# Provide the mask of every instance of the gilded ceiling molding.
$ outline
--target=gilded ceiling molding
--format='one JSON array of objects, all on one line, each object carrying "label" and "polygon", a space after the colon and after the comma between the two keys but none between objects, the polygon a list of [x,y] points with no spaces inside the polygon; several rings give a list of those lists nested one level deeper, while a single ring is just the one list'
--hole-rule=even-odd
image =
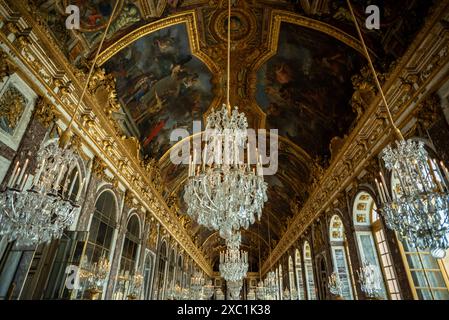
[{"label": "gilded ceiling molding", "polygon": [[177,14],[149,23],[135,30],[124,36],[117,41],[106,48],[98,55],[97,66],[101,66],[117,53],[141,38],[152,33],[168,27],[183,23],[186,24],[190,47],[192,54],[202,61],[209,69],[213,74],[219,71],[218,67],[212,59],[201,51],[198,34],[197,20],[195,12],[196,11],[190,10]]},{"label": "gilded ceiling molding", "polygon": [[252,67],[253,72],[255,72],[270,58],[277,53],[279,36],[282,23],[289,23],[308,28],[324,33],[338,40],[359,52],[363,56],[365,56],[363,48],[359,40],[339,29],[329,24],[290,12],[281,10],[272,10],[270,28],[268,39],[268,51],[257,60]]},{"label": "gilded ceiling molding", "polygon": [[261,115],[260,120],[260,127],[264,128],[266,124],[266,115],[257,103],[255,96],[257,78],[256,75],[261,66],[277,53],[280,31],[282,23],[289,23],[308,28],[328,35],[338,40],[359,52],[363,56],[365,55],[363,48],[359,41],[357,39],[341,30],[331,25],[305,16],[282,10],[273,10],[271,13],[269,30],[268,35],[268,39],[267,50],[261,55],[258,58],[249,69],[247,92],[246,94],[249,98],[249,104],[255,108],[257,113]]},{"label": "gilded ceiling molding", "polygon": [[[335,200],[338,196],[366,166],[371,158],[377,155],[384,146],[391,142],[391,134],[385,134],[390,127],[385,119],[385,111],[381,104],[381,100],[378,95],[372,102],[356,126],[350,134],[322,178],[319,185],[314,189],[303,208],[295,216],[289,228],[273,251],[271,259],[262,265],[262,274],[267,273],[270,269],[307,229]],[[384,85],[384,90],[397,126],[401,129],[413,120],[414,112],[420,104],[435,89],[429,84],[436,85],[435,76],[440,75],[443,68],[449,64],[449,31],[440,21],[449,20],[449,0],[442,0],[435,7],[432,15],[426,20],[425,24],[405,54],[397,62],[387,81]],[[417,87],[413,88],[402,79],[407,79],[412,75],[417,77]]]}]

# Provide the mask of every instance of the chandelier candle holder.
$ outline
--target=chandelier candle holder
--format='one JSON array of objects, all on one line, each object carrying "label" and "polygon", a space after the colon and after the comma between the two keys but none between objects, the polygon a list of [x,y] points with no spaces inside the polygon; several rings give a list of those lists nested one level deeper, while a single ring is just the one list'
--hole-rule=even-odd
[{"label": "chandelier candle holder", "polygon": [[256,297],[260,300],[275,300],[276,294],[278,290],[278,284],[277,286],[276,276],[274,271],[270,271],[267,276],[263,281],[259,281],[258,285],[256,289]]},{"label": "chandelier candle holder", "polygon": [[388,146],[383,150],[382,155],[386,168],[400,182],[390,194],[383,174],[380,172],[380,181],[376,180],[376,184],[382,203],[380,210],[384,217],[388,227],[396,232],[412,246],[420,250],[429,250],[434,258],[445,258],[445,252],[449,247],[449,172],[442,162],[438,163],[434,160],[429,158],[422,142],[409,140],[396,142],[396,148]]},{"label": "chandelier candle holder", "polygon": [[230,282],[241,281],[246,275],[248,271],[249,264],[248,263],[248,254],[246,251],[240,250],[237,248],[229,248],[224,252],[220,252],[220,262],[219,266],[220,272],[222,276],[226,281]]},{"label": "chandelier candle holder", "polygon": [[43,243],[48,243],[52,240],[60,238],[66,228],[72,224],[80,209],[78,204],[84,185],[84,180],[78,188],[78,193],[73,201],[69,198],[73,190],[77,175],[70,182],[69,175],[76,166],[77,158],[71,149],[60,147],[57,142],[52,142],[41,147],[37,155],[38,164],[29,189],[27,185],[31,177],[26,171],[30,160],[26,159],[22,168],[17,161],[7,187],[0,195],[0,236],[4,236],[10,241],[16,241],[16,245],[33,246]]},{"label": "chandelier candle holder", "polygon": [[361,290],[365,293],[368,298],[375,299],[379,299],[382,291],[381,280],[377,267],[371,264],[364,262],[362,267],[358,270],[356,272],[358,276],[360,285],[361,285]]},{"label": "chandelier candle holder", "polygon": [[[231,237],[234,232],[242,228],[246,229],[261,217],[264,204],[267,200],[267,185],[264,181],[261,155],[256,154],[255,165],[252,164],[251,150],[247,135],[247,120],[243,113],[239,113],[237,106],[231,114],[224,104],[221,111],[212,111],[207,118],[205,145],[201,155],[197,155],[195,148],[189,162],[189,176],[185,189],[184,200],[188,207],[187,214],[199,224],[209,229],[218,231],[221,237],[227,239]],[[247,158],[246,163],[242,160],[244,154],[240,151],[247,147]]]},{"label": "chandelier candle holder", "polygon": [[340,279],[338,273],[334,272],[329,276],[328,281],[328,286],[330,293],[338,297],[341,297],[342,295],[342,287]]}]

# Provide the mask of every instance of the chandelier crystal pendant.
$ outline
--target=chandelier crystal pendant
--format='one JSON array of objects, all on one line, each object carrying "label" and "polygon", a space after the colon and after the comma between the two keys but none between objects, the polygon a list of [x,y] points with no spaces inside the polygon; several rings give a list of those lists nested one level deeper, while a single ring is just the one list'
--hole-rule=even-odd
[{"label": "chandelier crystal pendant", "polygon": [[382,157],[386,167],[399,182],[391,194],[385,182],[384,176],[380,173],[381,181],[376,181],[382,204],[380,211],[385,218],[386,223],[389,228],[395,231],[412,246],[422,250],[430,249],[431,254],[436,258],[444,258],[445,252],[449,247],[449,195],[448,190],[449,176],[448,171],[442,162],[438,163],[434,160],[429,158],[422,142],[409,140],[396,142],[396,148],[388,146],[383,150]]},{"label": "chandelier crystal pendant", "polygon": [[32,246],[44,243],[48,243],[52,240],[60,238],[66,228],[72,224],[80,209],[78,202],[84,185],[84,181],[79,187],[75,199],[69,198],[72,192],[77,175],[70,181],[68,175],[76,166],[77,159],[72,150],[65,148],[60,148],[56,141],[42,146],[37,155],[38,165],[30,188],[25,188],[28,176],[25,172],[29,161],[25,161],[23,168],[17,162],[7,188],[0,194],[0,236],[4,236],[10,241],[16,241],[17,245]]},{"label": "chandelier crystal pendant", "polygon": [[232,247],[223,252],[220,253],[220,260],[219,269],[222,276],[226,281],[230,282],[241,281],[246,275],[248,271],[248,253],[242,250],[239,250],[238,247]]},{"label": "chandelier crystal pendant", "polygon": [[[398,232],[410,245],[419,249],[429,249],[435,258],[443,258],[449,246],[449,194],[448,189],[449,177],[446,169],[441,162],[441,169],[435,161],[429,158],[423,144],[412,140],[405,140],[401,132],[396,126],[387,101],[356,18],[350,0],[346,0],[348,5],[372,72],[376,84],[387,112],[389,122],[397,139],[395,148],[389,145],[381,153],[386,167],[400,182],[400,188],[390,195],[388,186],[381,172],[380,177],[380,182],[376,180],[378,190],[382,204],[380,211],[385,218],[388,227]],[[440,172],[444,171],[444,177]]]}]

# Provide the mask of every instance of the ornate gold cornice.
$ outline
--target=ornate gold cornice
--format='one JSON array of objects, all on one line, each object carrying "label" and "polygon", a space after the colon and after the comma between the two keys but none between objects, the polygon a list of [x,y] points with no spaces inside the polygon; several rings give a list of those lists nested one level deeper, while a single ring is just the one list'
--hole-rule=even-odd
[{"label": "ornate gold cornice", "polygon": [[[85,97],[74,123],[72,130],[82,138],[85,145],[102,160],[115,177],[116,182],[120,181],[125,187],[133,192],[137,201],[143,204],[148,214],[152,213],[161,224],[203,270],[208,274],[212,274],[212,268],[202,253],[193,243],[187,233],[182,227],[168,207],[161,195],[157,192],[140,160],[136,158],[135,149],[131,151],[126,140],[122,140],[116,126],[105,113],[101,104],[89,91]],[[35,20],[29,7],[20,1],[14,4],[15,13],[9,8],[3,8],[0,13],[2,20],[11,22],[11,27],[0,29],[0,42],[11,60],[19,67],[26,70],[27,81],[39,83],[39,94],[53,102],[61,114],[60,120],[67,123],[81,94],[83,86],[83,78],[76,76],[77,70],[69,63],[56,44],[43,24]],[[17,32],[28,30],[22,41],[12,34],[11,30]],[[66,94],[59,94],[61,82],[68,85]],[[62,80],[55,83],[55,79]],[[2,7],[7,5],[0,3]]]},{"label": "ornate gold cornice", "polygon": [[[385,111],[381,104],[381,98],[377,96],[371,103],[357,125],[348,137],[333,161],[301,210],[295,216],[289,228],[273,251],[271,259],[267,260],[262,267],[262,274],[266,273],[298,239],[316,219],[320,215],[326,210],[364,168],[372,157],[377,154],[386,144],[391,142],[392,135],[387,134],[389,127],[385,119]],[[413,112],[419,105],[422,99],[431,93],[432,88],[429,84],[436,85],[435,76],[441,76],[449,62],[449,31],[440,21],[449,20],[449,0],[439,1],[434,9],[432,16],[427,19],[423,28],[405,54],[397,63],[388,80],[384,85],[384,90],[397,126],[402,129],[409,123],[413,116]],[[412,74],[415,78],[417,87],[413,88],[402,79],[409,79]]]},{"label": "ornate gold cornice", "polygon": [[145,25],[129,33],[102,51],[99,56],[96,65],[101,66],[113,56],[120,51],[139,39],[147,35],[162,29],[182,23],[186,24],[187,31],[191,50],[193,55],[200,59],[209,68],[212,73],[218,72],[219,68],[211,58],[200,50],[200,45],[198,35],[196,13],[192,10],[184,12],[167,17]]}]

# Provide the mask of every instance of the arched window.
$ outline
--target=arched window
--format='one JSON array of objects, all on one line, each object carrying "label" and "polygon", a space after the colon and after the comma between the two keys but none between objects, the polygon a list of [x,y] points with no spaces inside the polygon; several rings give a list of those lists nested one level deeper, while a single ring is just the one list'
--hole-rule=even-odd
[{"label": "arched window", "polygon": [[131,294],[139,294],[133,287],[133,276],[135,275],[138,262],[140,242],[140,224],[137,215],[133,214],[129,219],[127,224],[127,228],[122,248],[118,281],[115,288],[115,299],[126,299]]},{"label": "arched window", "polygon": [[175,251],[173,248],[170,253],[169,260],[168,270],[168,274],[167,278],[166,285],[167,290],[175,286],[174,280],[175,272],[175,266],[176,260]]},{"label": "arched window", "polygon": [[180,286],[182,286],[183,272],[183,264],[182,257],[180,254],[178,257],[177,269],[176,276],[176,283]]},{"label": "arched window", "polygon": [[344,228],[341,218],[337,215],[334,215],[331,219],[329,232],[332,255],[334,270],[338,275],[341,283],[342,297],[346,300],[354,300],[350,276],[350,270],[347,262],[349,257],[348,254],[347,245]]},{"label": "arched window", "polygon": [[128,222],[122,252],[122,256],[120,266],[120,270],[125,273],[134,274],[137,264],[139,244],[140,232],[140,226],[138,217],[134,213],[131,217]]},{"label": "arched window", "polygon": [[304,264],[306,280],[307,296],[308,300],[316,300],[316,291],[313,271],[313,267],[311,249],[309,243],[306,241],[304,244],[303,252],[304,254]]},{"label": "arched window", "polygon": [[[391,256],[390,251],[382,224],[378,214],[376,205],[371,195],[366,192],[360,192],[355,199],[353,209],[354,224],[359,254],[361,261],[371,264],[377,267],[379,274],[383,275],[384,283],[382,283],[382,288],[381,296],[385,299],[388,297],[393,300],[401,299],[400,291]],[[388,292],[385,287],[385,282],[387,284]]]},{"label": "arched window", "polygon": [[160,248],[159,253],[158,277],[157,296],[157,300],[162,300],[164,296],[164,287],[165,273],[167,262],[167,246],[165,242],[163,242]]},{"label": "arched window", "polygon": [[295,284],[294,269],[294,265],[292,257],[289,254],[288,265],[289,282],[290,294],[290,298],[292,301],[294,297],[295,299],[295,294],[293,294],[295,291],[297,296],[297,289]]},{"label": "arched window", "polygon": [[316,258],[317,283],[318,291],[319,295],[319,299],[323,300],[327,300],[328,299],[327,294],[327,286],[328,278],[327,269],[327,265],[325,257],[321,254],[319,254]]},{"label": "arched window", "polygon": [[153,257],[149,250],[146,250],[144,266],[144,270],[143,274],[144,278],[144,299],[147,300],[151,299],[151,286],[152,282],[153,262]]},{"label": "arched window", "polygon": [[[107,259],[110,263],[112,256],[111,252],[113,239],[116,229],[116,204],[114,194],[110,191],[104,191],[99,196],[95,204],[95,208],[90,225],[88,238],[84,255],[82,259],[81,266],[82,268],[92,272],[98,262],[102,258]],[[82,289],[78,291],[77,296],[78,298],[82,298],[89,284],[86,282],[82,282]],[[106,282],[103,286],[107,286]]]},{"label": "arched window", "polygon": [[[397,237],[402,254],[404,264],[408,272],[410,285],[415,299],[426,300],[449,300],[448,281],[448,276],[442,261],[432,257],[429,250],[418,250],[412,246],[406,241]],[[400,187],[400,182],[393,172],[391,182],[393,191],[399,198],[398,190]]]},{"label": "arched window", "polygon": [[295,268],[296,280],[298,295],[298,300],[305,300],[305,295],[303,278],[302,271],[302,261],[300,252],[297,248],[295,251]]},{"label": "arched window", "polygon": [[110,252],[114,234],[116,227],[116,204],[114,194],[110,191],[104,191],[98,198],[95,205],[95,209],[90,226],[88,242],[86,248],[86,258],[88,265],[92,265],[100,260],[101,257],[105,257],[111,261],[110,256],[111,256]]}]

